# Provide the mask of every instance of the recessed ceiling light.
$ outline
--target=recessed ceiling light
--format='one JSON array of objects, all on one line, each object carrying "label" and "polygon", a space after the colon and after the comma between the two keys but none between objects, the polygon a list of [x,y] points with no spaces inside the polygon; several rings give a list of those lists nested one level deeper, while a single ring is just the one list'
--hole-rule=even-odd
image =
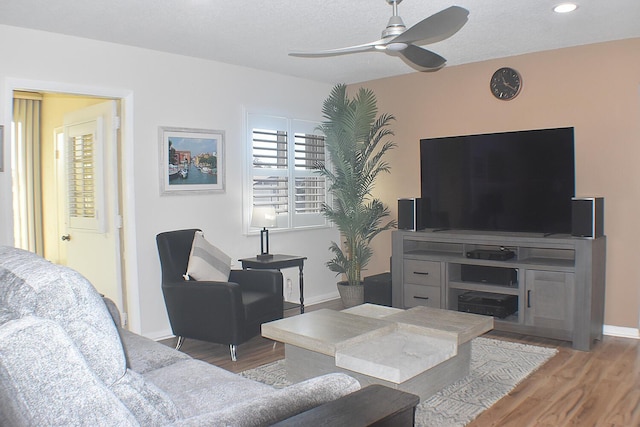
[{"label": "recessed ceiling light", "polygon": [[571,12],[577,9],[577,4],[573,3],[563,3],[557,5],[553,8],[554,12],[559,13],[566,13]]}]

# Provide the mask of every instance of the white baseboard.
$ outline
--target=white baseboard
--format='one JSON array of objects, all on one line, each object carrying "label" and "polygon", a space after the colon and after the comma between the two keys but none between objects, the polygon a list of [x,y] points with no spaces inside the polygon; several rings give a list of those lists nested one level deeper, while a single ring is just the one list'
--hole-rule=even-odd
[{"label": "white baseboard", "polygon": [[[304,302],[305,306],[313,305],[341,298],[339,294],[336,289],[336,291],[329,293],[312,297],[310,298],[305,298]],[[299,303],[299,301],[289,301],[295,303]]]},{"label": "white baseboard", "polygon": [[[610,325],[603,325],[603,334],[607,336],[612,336],[625,338],[640,339],[640,330],[636,328],[623,327]],[[305,302],[305,305],[311,305],[329,301],[339,298],[339,294],[337,292],[314,297]],[[166,339],[174,338],[174,336],[169,329],[146,334],[144,335],[148,338],[158,341]]]},{"label": "white baseboard", "polygon": [[603,334],[609,336],[613,336],[627,338],[640,339],[640,331],[638,328],[620,327],[621,326],[603,325]]},{"label": "white baseboard", "polygon": [[161,331],[157,331],[144,334],[145,337],[153,340],[158,341],[175,337],[172,332],[171,330],[163,330]]}]

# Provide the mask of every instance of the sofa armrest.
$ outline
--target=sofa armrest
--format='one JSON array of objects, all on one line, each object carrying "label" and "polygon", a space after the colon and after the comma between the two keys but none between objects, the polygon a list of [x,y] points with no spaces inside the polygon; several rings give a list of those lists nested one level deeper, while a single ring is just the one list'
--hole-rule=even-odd
[{"label": "sofa armrest", "polygon": [[244,270],[233,270],[230,272],[229,281],[234,282],[239,284],[243,290],[248,290],[262,292],[267,292],[279,295],[283,295],[283,277],[281,272],[276,270],[267,270],[248,269]]},{"label": "sofa armrest", "polygon": [[114,302],[110,299],[104,296],[103,295],[103,300],[115,324],[118,328],[122,327],[121,315],[119,310]]},{"label": "sofa armrest", "polygon": [[415,409],[420,400],[418,396],[405,392],[380,385],[372,385],[348,395],[316,407],[275,424],[273,425],[278,427],[299,426],[342,426],[359,427],[363,426],[394,427],[414,426],[415,418]]},{"label": "sofa armrest", "polygon": [[102,425],[106,419],[113,425],[126,426],[139,425],[131,413],[107,386],[99,379],[73,341],[62,327],[54,321],[33,317],[24,317],[19,319],[10,321],[0,326],[0,412],[0,425]]},{"label": "sofa armrest", "polygon": [[222,410],[179,421],[174,425],[184,427],[230,426],[241,427],[258,427],[270,425],[294,415],[339,398],[359,389],[360,385],[357,380],[343,373],[333,373],[310,379],[263,395],[259,397],[239,402]]}]

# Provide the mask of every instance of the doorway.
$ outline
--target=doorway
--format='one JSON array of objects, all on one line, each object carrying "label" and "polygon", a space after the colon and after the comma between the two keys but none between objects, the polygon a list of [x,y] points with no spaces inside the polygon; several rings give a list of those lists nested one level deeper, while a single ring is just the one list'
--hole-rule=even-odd
[{"label": "doorway", "polygon": [[[12,172],[12,179],[24,185],[14,186],[14,202],[13,217],[15,245],[38,252],[50,261],[72,267],[87,277],[100,292],[115,301],[125,320],[130,309],[129,296],[137,294],[137,289],[126,289],[125,258],[121,256],[124,238],[121,189],[123,180],[121,163],[122,155],[120,146],[121,132],[118,125],[123,102],[122,98],[51,91],[27,86],[18,88],[41,100],[38,132],[40,145],[38,149],[38,167],[33,179],[25,180],[16,162]],[[72,204],[70,180],[74,175],[69,167],[72,163],[70,155],[74,140],[85,146],[90,140],[99,155],[89,161],[87,157],[79,161],[92,169],[98,159],[104,167],[100,174],[103,203],[96,207],[101,209],[99,227],[90,228],[82,216],[87,217],[87,210],[75,216],[69,214]],[[13,134],[11,139],[13,158],[18,159],[23,148],[19,146],[17,135]],[[26,218],[36,221],[37,225],[25,233],[35,235],[24,239],[25,229],[22,224]],[[25,199],[25,195],[39,201],[35,203],[21,203],[19,199]],[[75,175],[99,177],[91,170]],[[40,242],[34,247],[24,247],[27,241]],[[19,97],[20,93],[14,89],[13,94]],[[106,258],[112,258],[112,262],[105,262]]]}]

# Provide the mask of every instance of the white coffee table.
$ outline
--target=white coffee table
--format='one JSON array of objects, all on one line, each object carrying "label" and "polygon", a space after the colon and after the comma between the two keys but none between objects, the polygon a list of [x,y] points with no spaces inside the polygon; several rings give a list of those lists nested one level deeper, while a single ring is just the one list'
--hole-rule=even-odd
[{"label": "white coffee table", "polygon": [[285,356],[288,380],[299,381],[330,372],[345,372],[357,378],[363,386],[370,384],[381,384],[416,394],[425,399],[452,382],[467,375],[469,371],[471,339],[493,329],[493,317],[422,307],[405,310],[369,304],[365,304],[342,311],[324,309],[263,324],[261,333],[264,337],[285,343]]}]

